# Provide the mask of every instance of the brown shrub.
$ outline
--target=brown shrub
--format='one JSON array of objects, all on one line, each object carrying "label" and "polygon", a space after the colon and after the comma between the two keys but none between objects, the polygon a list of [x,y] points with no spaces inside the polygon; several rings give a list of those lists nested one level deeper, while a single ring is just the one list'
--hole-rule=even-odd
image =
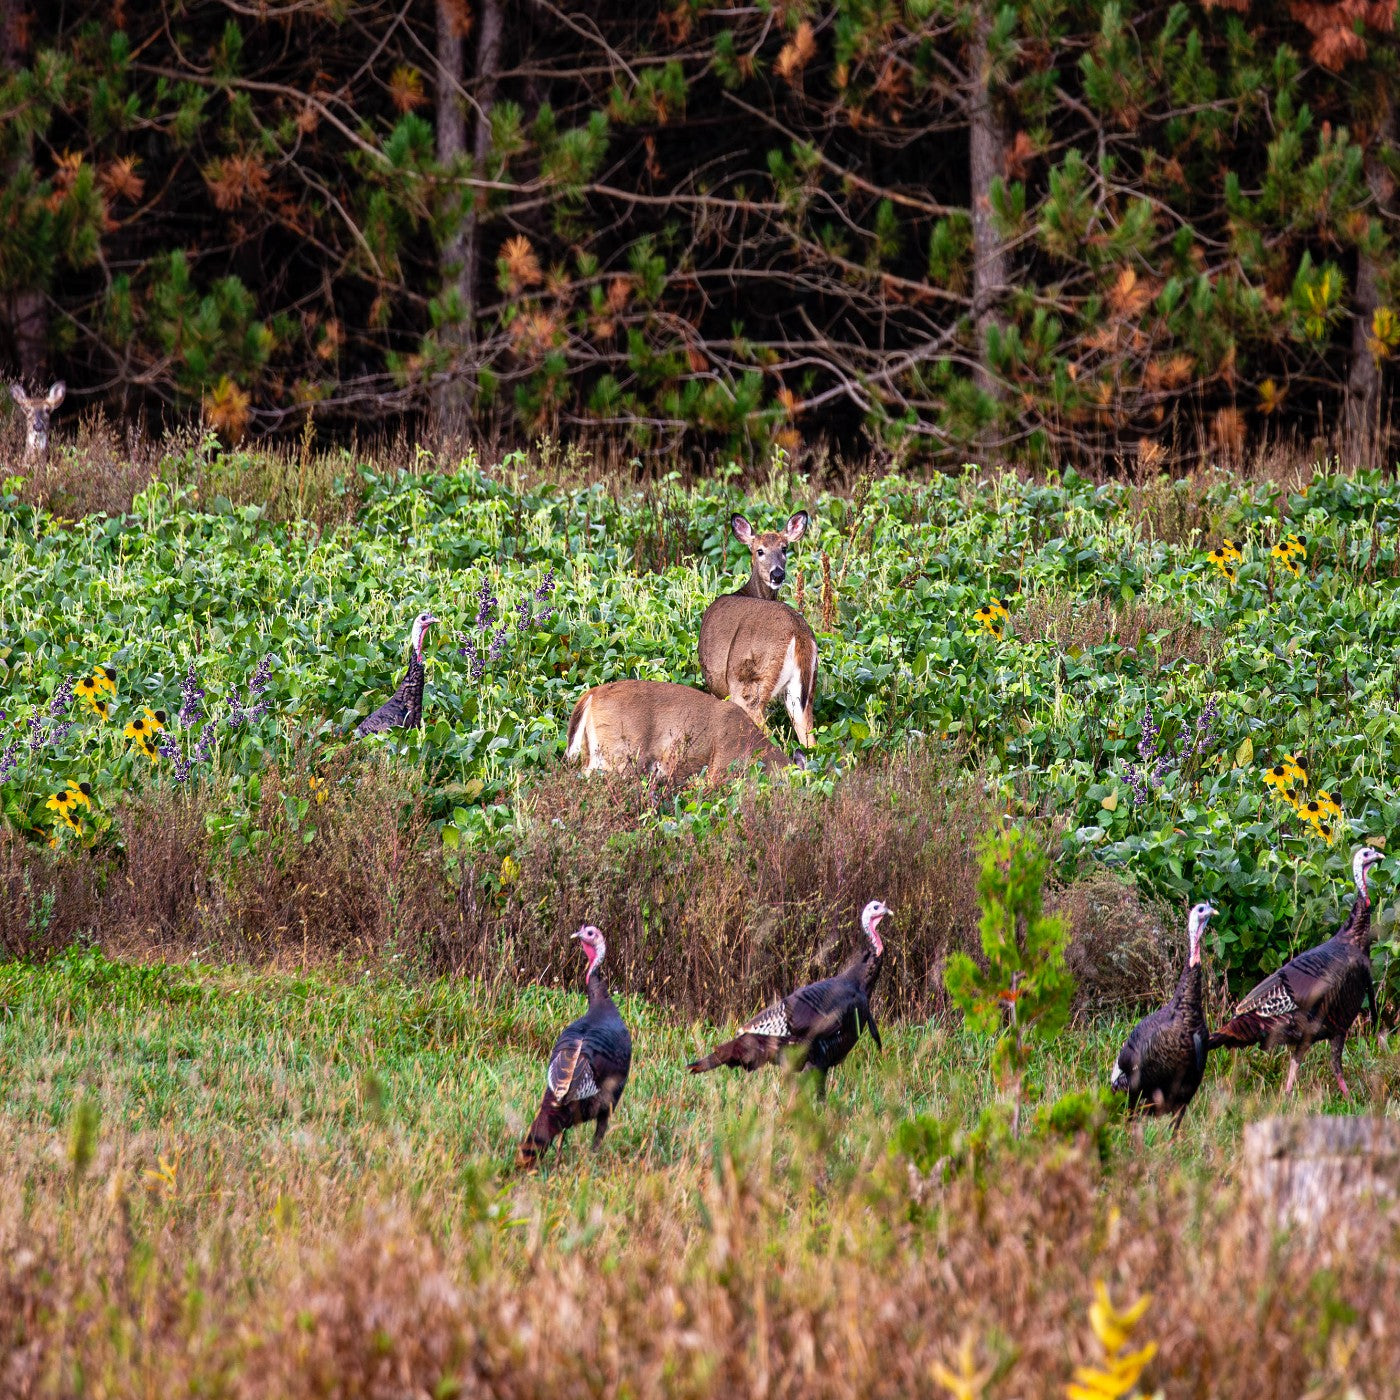
[{"label": "brown shrub", "polygon": [[[605,928],[617,988],[696,1015],[733,1015],[834,969],[857,943],[859,910],[873,897],[894,908],[880,998],[885,1016],[927,1016],[943,1007],[942,966],[949,951],[977,947],[976,840],[998,817],[980,779],[960,771],[956,754],[910,749],[842,777],[832,794],[780,784],[734,789],[730,805],[687,820],[685,799],[627,775],[586,779],[561,770],[524,794],[522,833],[511,852],[520,876],[502,885],[500,848],[478,850],[451,867],[423,804],[420,773],[359,761],[348,751],[324,774],[326,802],[311,801],[310,773],[301,762],[263,770],[257,807],[239,819],[240,848],[214,843],[205,817],[229,806],[217,793],[156,788],[118,814],[125,852],[73,855],[61,870],[75,892],[56,902],[46,935],[61,943],[94,932],[110,951],[130,956],[188,955],[305,964],[337,959],[402,960],[430,969],[555,983],[574,974],[564,935],[586,920]],[[12,880],[48,866],[34,847],[16,855]],[[19,940],[29,906],[13,901],[8,925]]]},{"label": "brown shrub", "polygon": [[504,964],[520,979],[556,980],[565,948],[560,936],[587,919],[610,936],[617,986],[694,1014],[733,1014],[833,969],[856,943],[858,912],[870,898],[882,898],[895,909],[880,996],[888,1014],[927,1016],[943,1004],[942,965],[949,951],[976,946],[976,839],[996,818],[996,808],[978,781],[959,772],[956,757],[931,750],[906,750],[843,777],[831,795],[780,784],[737,792],[731,818],[675,830],[661,793],[630,778],[583,778],[568,772],[544,780],[529,794],[526,832],[515,854],[522,872],[503,900],[482,896],[493,869],[473,870],[464,882],[461,959],[477,973]]},{"label": "brown shrub", "polygon": [[[1210,660],[1212,639],[1210,633],[1196,624],[1186,612],[1168,604],[1117,603],[1098,598],[1083,600],[1055,593],[1030,596],[1015,617],[1015,631],[1021,639],[1049,641],[1064,650],[1074,645],[1084,651],[1111,641],[1137,651],[1150,651],[1161,668],[1183,659],[1193,664],[1204,665]],[[1155,644],[1148,639],[1164,633]]]},{"label": "brown shrub", "polygon": [[25,840],[12,829],[0,822],[0,957],[33,959],[49,956],[71,943],[80,932],[96,927],[100,908],[98,894],[99,872],[93,862],[84,859],[66,860],[51,853],[46,847]]},{"label": "brown shrub", "polygon": [[1082,1012],[1110,1011],[1160,1002],[1170,996],[1184,962],[1187,943],[1183,921],[1158,902],[1144,899],[1134,885],[1100,866],[1086,876],[1049,894],[1048,907],[1066,917],[1070,935],[1065,961],[1076,980],[1076,1009]]},{"label": "brown shrub", "polygon": [[77,518],[90,514],[119,515],[130,512],[134,497],[160,477],[165,445],[134,431],[124,438],[101,412],[83,416],[72,439],[53,440],[46,456],[35,463],[20,465],[27,479],[21,498],[60,517]]}]

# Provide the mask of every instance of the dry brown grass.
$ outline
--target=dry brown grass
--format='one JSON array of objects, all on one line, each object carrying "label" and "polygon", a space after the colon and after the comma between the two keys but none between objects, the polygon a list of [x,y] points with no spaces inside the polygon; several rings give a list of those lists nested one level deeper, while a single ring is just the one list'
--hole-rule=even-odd
[{"label": "dry brown grass", "polygon": [[[1085,1318],[1094,1280],[1104,1278],[1117,1302],[1154,1294],[1136,1339],[1160,1346],[1144,1382],[1169,1397],[1389,1394],[1400,1359],[1400,1235],[1394,1217],[1337,1223],[1314,1242],[1277,1233],[1236,1190],[1161,1181],[1162,1170],[1143,1158],[1106,1175],[1092,1154],[1074,1146],[1028,1154],[997,1149],[943,1181],[877,1155],[854,1183],[824,1182],[818,1158],[780,1157],[771,1127],[723,1140],[697,1182],[644,1173],[625,1212],[583,1204],[573,1226],[558,1217],[558,1179],[502,1198],[469,1185],[454,1209],[445,1199],[409,1203],[377,1178],[360,1200],[323,1201],[313,1221],[273,1208],[244,1181],[225,1182],[217,1205],[162,1200],[112,1151],[76,1184],[60,1160],[7,1167],[0,1211],[0,1389],[8,1396],[217,1394],[242,1397],[573,1396],[803,1396],[813,1400],[940,1395],[931,1373],[969,1337],[977,1365],[990,1367],[984,1397],[1060,1397],[1074,1365],[1099,1359]],[[820,1197],[823,1229],[812,1229],[794,1202]],[[676,1193],[698,1187],[704,1210],[677,1212]],[[488,1208],[494,1199],[518,1225],[505,1230]]]},{"label": "dry brown grass", "polygon": [[1153,657],[1160,668],[1183,660],[1194,665],[1207,665],[1213,645],[1210,633],[1177,607],[1167,604],[1113,602],[1100,598],[1082,600],[1062,595],[1039,594],[1028,598],[1015,616],[1016,634],[1024,640],[1045,640],[1065,651],[1074,646],[1083,651],[1111,642]]},{"label": "dry brown grass", "polygon": [[662,796],[629,778],[583,779],[569,772],[543,781],[530,793],[527,834],[515,855],[523,872],[502,906],[468,908],[464,953],[470,969],[479,973],[498,950],[516,978],[554,980],[558,975],[558,931],[591,919],[617,937],[623,983],[648,999],[711,1017],[740,1012],[785,989],[825,974],[855,945],[858,912],[870,898],[883,898],[896,912],[880,995],[893,1014],[926,1016],[943,1006],[942,965],[949,951],[976,946],[976,840],[997,816],[978,779],[959,772],[955,756],[912,749],[843,777],[832,796],[776,784],[764,791],[745,790],[731,822],[677,836],[666,833],[658,814]]},{"label": "dry brown grass", "polygon": [[[942,964],[951,949],[976,947],[976,840],[996,818],[995,805],[952,755],[914,749],[845,776],[832,795],[778,784],[737,794],[732,814],[676,830],[675,798],[629,776],[589,780],[567,771],[544,779],[525,795],[524,833],[510,850],[522,873],[502,889],[500,849],[476,852],[451,865],[422,805],[420,774],[351,762],[326,775],[328,798],[297,825],[284,798],[305,797],[308,774],[295,767],[263,771],[259,807],[244,824],[258,833],[253,849],[235,858],[213,843],[205,818],[222,800],[199,791],[153,791],[118,814],[124,851],[92,853],[57,867],[41,849],[4,839],[4,880],[14,892],[2,929],[12,951],[40,954],[87,935],[121,956],[188,956],[308,965],[346,957],[555,984],[572,976],[572,963],[561,966],[560,932],[591,920],[606,929],[616,948],[617,977],[632,992],[689,1014],[730,1015],[832,969],[856,942],[858,912],[870,898],[883,897],[896,911],[881,995],[890,1014],[926,1016],[943,1007]],[[32,932],[37,900],[49,899],[41,933]]]}]

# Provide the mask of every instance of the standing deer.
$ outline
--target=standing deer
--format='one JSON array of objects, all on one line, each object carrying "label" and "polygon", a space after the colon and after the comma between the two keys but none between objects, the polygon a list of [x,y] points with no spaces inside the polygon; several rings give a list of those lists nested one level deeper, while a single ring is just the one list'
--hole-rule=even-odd
[{"label": "standing deer", "polygon": [[778,598],[778,589],[785,580],[788,548],[806,532],[810,518],[804,510],[792,515],[782,530],[756,533],[743,514],[732,515],[730,523],[735,535],[750,550],[752,569],[748,582],[738,592],[717,598],[703,613],[699,637],[699,661],[706,686],[715,696],[733,701],[761,728],[768,705],[781,700],[790,717],[799,742],[805,747],[813,747],[813,706],[818,660],[815,637],[804,616]]},{"label": "standing deer", "polygon": [[793,760],[776,748],[742,710],[692,687],[667,682],[627,679],[604,683],[583,693],[569,720],[566,756],[570,762],[582,764],[585,772],[620,771],[634,765],[669,780],[686,781],[708,767],[711,785],[725,777],[732,764],[758,762],[765,770],[787,767]]},{"label": "standing deer", "polygon": [[26,448],[25,456],[27,461],[36,461],[47,452],[51,417],[65,397],[66,387],[64,381],[56,381],[45,395],[32,397],[26,394],[20,384],[12,383],[10,387],[13,401],[24,415],[27,425]]}]

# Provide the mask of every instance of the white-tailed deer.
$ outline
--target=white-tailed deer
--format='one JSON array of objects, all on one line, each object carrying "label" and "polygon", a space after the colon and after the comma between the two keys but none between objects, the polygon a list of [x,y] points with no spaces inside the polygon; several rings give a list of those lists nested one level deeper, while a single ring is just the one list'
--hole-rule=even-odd
[{"label": "white-tailed deer", "polygon": [[569,720],[566,756],[570,762],[581,764],[585,772],[618,772],[634,766],[669,780],[685,781],[707,768],[712,785],[727,775],[731,765],[757,762],[766,770],[786,767],[793,761],[773,745],[742,710],[692,687],[666,682],[630,679],[610,682],[588,689],[578,701]]},{"label": "white-tailed deer", "polygon": [[756,533],[742,514],[732,515],[730,524],[737,538],[749,548],[753,568],[748,582],[735,593],[718,598],[704,611],[699,634],[699,662],[707,688],[719,698],[732,700],[761,728],[768,705],[781,700],[790,716],[798,741],[805,747],[813,747],[813,708],[818,660],[815,636],[803,615],[778,599],[778,589],[785,580],[788,548],[806,532],[810,516],[800,510],[778,531]]},{"label": "white-tailed deer", "polygon": [[66,387],[64,381],[56,381],[45,395],[32,397],[25,393],[21,385],[13,382],[10,387],[13,401],[24,415],[27,428],[25,460],[37,460],[47,452],[51,417],[65,397]]}]

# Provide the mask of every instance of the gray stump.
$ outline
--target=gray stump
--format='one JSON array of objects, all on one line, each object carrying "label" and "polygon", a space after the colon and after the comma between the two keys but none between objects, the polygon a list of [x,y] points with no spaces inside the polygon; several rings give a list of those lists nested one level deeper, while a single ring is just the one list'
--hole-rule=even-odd
[{"label": "gray stump", "polygon": [[1246,1125],[1243,1139],[1245,1187],[1265,1217],[1281,1228],[1314,1229],[1335,1212],[1354,1216],[1369,1209],[1372,1202],[1383,1209],[1400,1196],[1400,1122],[1373,1118],[1316,1116],[1304,1118],[1270,1118]]}]

